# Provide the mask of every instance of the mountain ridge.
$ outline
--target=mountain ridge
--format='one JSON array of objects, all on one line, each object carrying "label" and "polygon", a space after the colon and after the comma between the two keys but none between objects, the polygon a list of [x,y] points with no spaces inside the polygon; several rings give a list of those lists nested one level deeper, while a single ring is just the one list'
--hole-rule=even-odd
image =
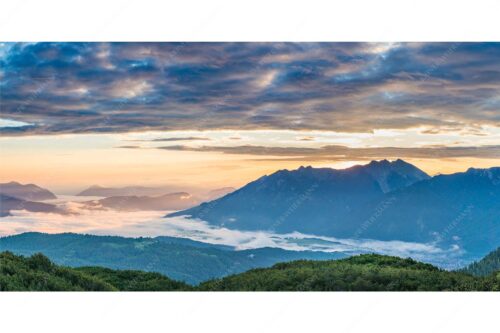
[{"label": "mountain ridge", "polygon": [[57,199],[56,195],[50,191],[35,184],[22,184],[16,181],[12,181],[7,183],[0,183],[0,194],[2,194],[19,199],[30,201],[41,201],[46,200]]},{"label": "mountain ridge", "polygon": [[[287,231],[296,231],[314,233],[315,229],[302,225],[296,216],[301,215],[300,219],[308,222],[313,221],[325,225],[331,221],[331,210],[337,211],[332,220],[339,221],[345,216],[351,213],[355,206],[382,196],[388,189],[393,190],[429,178],[426,173],[411,165],[401,160],[391,162],[384,160],[379,162],[372,161],[369,165],[359,165],[344,169],[301,167],[295,170],[281,169],[269,175],[265,175],[253,181],[233,192],[215,201],[204,203],[196,207],[167,215],[167,217],[185,215],[189,215],[203,219],[212,224],[250,230],[260,229],[265,230],[275,229],[276,232]],[[283,228],[284,224],[289,224],[300,229]],[[254,213],[261,209],[264,213]],[[289,207],[294,207],[291,213]],[[236,215],[241,212],[240,216]]]}]

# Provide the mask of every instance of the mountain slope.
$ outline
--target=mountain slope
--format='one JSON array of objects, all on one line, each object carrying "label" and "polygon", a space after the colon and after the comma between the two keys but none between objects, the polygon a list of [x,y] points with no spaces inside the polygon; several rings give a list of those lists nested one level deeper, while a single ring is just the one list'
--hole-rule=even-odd
[{"label": "mountain slope", "polygon": [[7,183],[0,183],[0,194],[2,194],[19,199],[31,201],[37,201],[55,199],[57,198],[53,193],[48,190],[33,184],[26,184],[24,185],[14,181]]},{"label": "mountain slope", "polygon": [[478,278],[463,273],[444,271],[428,264],[420,263],[410,259],[370,254],[366,254],[333,261],[299,261],[277,264],[270,268],[254,269],[244,273],[202,283],[198,289],[209,291],[445,291],[500,290],[500,277],[490,276],[486,278]]},{"label": "mountain slope", "polygon": [[398,240],[420,242],[432,242],[442,246],[455,246],[466,250],[470,255],[482,257],[491,250],[496,248],[500,242],[500,167],[487,169],[470,169],[465,172],[448,175],[440,175],[387,194],[383,197],[368,203],[351,215],[347,221],[348,228],[338,236],[347,236],[354,230],[363,230],[359,237],[383,240]]},{"label": "mountain slope", "polygon": [[36,254],[28,258],[17,256],[8,252],[2,252],[0,256],[0,291],[112,291],[116,290],[127,291],[156,291],[187,290],[191,289],[188,285],[172,280],[157,273],[151,273],[136,271],[118,271],[97,267],[71,268],[58,266],[52,263],[48,258],[41,254]]},{"label": "mountain slope", "polygon": [[90,276],[111,285],[116,289],[120,291],[189,291],[194,289],[191,286],[185,283],[173,280],[161,274],[152,272],[147,272],[136,270],[116,270],[100,267],[79,267],[73,269],[78,272],[84,273],[85,275]]},{"label": "mountain slope", "polygon": [[210,224],[245,230],[270,230],[278,232],[290,232],[297,231],[320,235],[334,235],[349,216],[361,206],[384,196],[387,191],[396,189],[430,178],[423,171],[401,160],[390,162],[385,160],[341,170],[325,168],[302,167],[295,171],[281,170],[271,175],[262,177],[221,198],[184,211],[174,213],[168,216],[189,215],[206,221]]},{"label": "mountain slope", "polygon": [[486,276],[492,274],[492,273],[500,270],[500,247],[493,251],[479,261],[473,263],[464,268],[462,271],[476,276]]},{"label": "mountain slope", "polygon": [[11,251],[17,254],[30,255],[40,252],[47,256],[57,264],[74,267],[85,266],[100,266],[115,269],[140,270],[160,273],[177,280],[195,284],[208,279],[233,274],[257,267],[267,267],[279,262],[302,259],[313,259],[318,260],[342,258],[345,254],[303,251],[290,251],[274,248],[263,248],[251,250],[236,251],[230,247],[214,246],[205,243],[170,237],[144,238],[130,238],[106,236],[98,236],[74,234],[57,234],[26,233],[18,235],[0,238],[0,251]]}]

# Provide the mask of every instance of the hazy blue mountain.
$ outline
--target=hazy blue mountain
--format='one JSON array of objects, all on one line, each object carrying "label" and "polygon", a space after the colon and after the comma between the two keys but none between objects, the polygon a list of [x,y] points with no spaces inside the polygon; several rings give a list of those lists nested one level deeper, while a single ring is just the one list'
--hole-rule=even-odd
[{"label": "hazy blue mountain", "polygon": [[382,198],[373,201],[365,205],[349,218],[341,236],[347,236],[355,229],[363,228],[361,237],[385,240],[393,239],[422,242],[435,242],[440,245],[455,245],[481,256],[495,248],[500,244],[500,167],[486,169],[470,169],[465,172],[448,175],[440,175],[387,194]]},{"label": "hazy blue mountain", "polygon": [[126,211],[155,210],[163,211],[168,210],[177,210],[192,207],[200,203],[199,199],[185,192],[178,192],[174,193],[171,193],[159,196],[115,196],[102,199],[85,202],[88,208],[109,208],[117,210]]},{"label": "hazy blue mountain", "polygon": [[25,210],[33,212],[39,212],[64,213],[54,205],[45,203],[29,201],[16,198],[2,194],[0,194],[0,217],[6,216],[10,215],[10,211],[15,210]]},{"label": "hazy blue mountain", "polygon": [[220,199],[170,215],[190,215],[216,225],[245,230],[271,230],[282,233],[296,231],[309,234],[347,238],[361,238],[383,240],[399,240],[413,242],[432,243],[445,248],[452,247],[464,251],[464,256],[472,260],[483,256],[500,245],[500,168],[480,169],[470,169],[464,172],[447,175],[439,175],[431,178],[406,162],[399,160],[394,162],[382,161],[343,170],[304,168],[292,171],[282,170],[269,176],[265,176]]},{"label": "hazy blue mountain", "polygon": [[7,183],[0,183],[0,194],[3,194],[7,196],[30,201],[37,201],[55,199],[57,198],[53,193],[46,189],[40,187],[34,184],[21,184],[17,182],[12,181]]},{"label": "hazy blue mountain", "polygon": [[67,233],[62,234],[25,233],[18,235],[0,238],[0,251],[9,251],[22,255],[31,255],[38,252],[42,253],[58,264],[72,267],[87,266],[100,266],[115,269],[123,269],[140,270],[161,273],[173,279],[195,284],[208,279],[220,277],[245,271],[252,268],[267,267],[279,262],[303,259],[321,260],[343,258],[345,254],[305,251],[288,251],[276,248],[263,248],[251,250],[236,251],[230,247],[213,245],[195,241],[170,237],[142,238],[132,238],[84,235]]},{"label": "hazy blue mountain", "polygon": [[155,196],[162,195],[173,192],[170,187],[157,187],[135,186],[130,186],[117,188],[103,187],[98,185],[94,185],[77,194],[77,196],[99,196],[103,197],[122,196]]},{"label": "hazy blue mountain", "polygon": [[477,276],[486,276],[498,271],[500,271],[500,247],[493,251],[489,253],[489,254],[480,260],[472,263],[463,269],[461,271]]},{"label": "hazy blue mountain", "polygon": [[170,216],[187,215],[207,221],[211,224],[246,230],[270,230],[278,232],[290,232],[295,231],[323,235],[333,235],[338,229],[342,229],[346,220],[363,205],[381,198],[389,191],[398,189],[429,178],[429,176],[414,166],[401,160],[391,162],[384,160],[379,162],[374,161],[366,165],[339,170],[324,168],[301,167],[294,171],[282,170],[270,175],[262,177],[231,193],[217,200],[205,203],[193,208],[169,215]]},{"label": "hazy blue mountain", "polygon": [[[234,188],[230,187],[219,188],[208,191],[192,187],[183,191],[179,186],[162,186],[158,187],[132,186],[112,188],[94,185],[77,194],[77,196],[91,196],[104,197],[104,199],[94,202],[93,206],[101,205],[105,207],[123,210],[177,210],[189,208],[199,204],[204,201],[208,201],[217,199],[235,190]],[[195,191],[188,194],[187,190]]]}]

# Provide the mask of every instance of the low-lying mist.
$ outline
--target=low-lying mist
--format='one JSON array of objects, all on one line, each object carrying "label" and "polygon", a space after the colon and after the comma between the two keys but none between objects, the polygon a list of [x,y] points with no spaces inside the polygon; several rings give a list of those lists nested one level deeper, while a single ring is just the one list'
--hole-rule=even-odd
[{"label": "low-lying mist", "polygon": [[48,213],[36,213],[25,211],[13,211],[11,216],[0,218],[0,235],[4,236],[28,232],[61,233],[67,232],[100,235],[111,235],[129,237],[144,237],[167,236],[180,237],[210,243],[234,246],[236,250],[248,249],[264,247],[275,247],[291,250],[304,250],[352,253],[373,252],[404,257],[410,257],[445,267],[451,268],[463,264],[459,259],[463,251],[458,248],[442,249],[433,244],[427,244],[396,241],[382,241],[366,239],[341,239],[296,233],[280,234],[263,231],[244,231],[212,226],[201,220],[188,218],[184,216],[164,218],[166,212],[151,211],[123,212],[108,209],[96,210],[87,209],[83,204],[76,202],[65,202],[65,207],[71,214],[64,215]]}]

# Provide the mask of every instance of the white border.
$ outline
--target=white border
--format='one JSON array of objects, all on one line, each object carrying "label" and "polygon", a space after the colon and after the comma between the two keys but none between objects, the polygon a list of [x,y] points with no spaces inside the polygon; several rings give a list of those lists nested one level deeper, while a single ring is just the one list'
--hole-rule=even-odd
[{"label": "white border", "polygon": [[498,293],[361,293],[357,292],[345,293],[187,293],[0,293],[0,326],[3,332],[152,332],[156,331],[175,332],[253,332],[383,332],[387,333],[438,332],[485,332],[498,330]]},{"label": "white border", "polygon": [[89,0],[80,2],[63,0],[1,0],[0,5],[0,41],[32,41],[36,40],[51,41],[478,41],[499,41],[500,33],[498,16],[500,5],[499,0],[478,0],[474,1],[458,0],[344,0],[340,1],[326,0],[289,0],[285,1],[259,0],[248,1],[220,0],[185,0],[165,1],[143,0]]}]

